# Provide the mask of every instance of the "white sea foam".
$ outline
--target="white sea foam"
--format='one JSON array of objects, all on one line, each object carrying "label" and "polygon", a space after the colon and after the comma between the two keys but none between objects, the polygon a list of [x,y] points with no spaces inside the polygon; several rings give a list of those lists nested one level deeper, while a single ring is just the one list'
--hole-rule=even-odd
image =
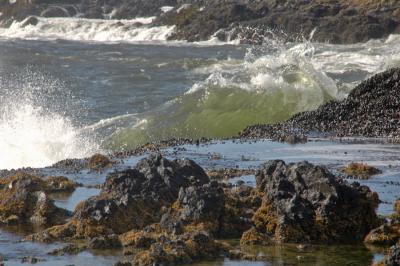
[{"label": "white sea foam", "polygon": [[50,165],[60,160],[68,158],[79,158],[88,156],[95,151],[89,142],[85,141],[79,133],[79,129],[73,126],[69,120],[57,114],[46,114],[42,108],[30,105],[17,106],[10,108],[7,113],[3,113],[0,119],[0,169],[18,168],[27,166],[34,167],[42,167]]},{"label": "white sea foam", "polygon": [[26,20],[19,22],[15,22],[8,28],[0,28],[0,37],[7,38],[15,38],[39,40],[54,40],[59,39],[79,41],[114,42],[138,42],[161,41],[166,41],[168,37],[174,30],[174,26],[165,26],[153,27],[149,25],[155,17],[145,18],[138,18],[130,20],[108,20],[94,19],[72,18],[49,18],[37,17],[38,21],[37,25],[26,25]]},{"label": "white sea foam", "polygon": [[[27,71],[19,76],[20,81],[13,82],[12,76],[9,83],[3,81],[0,83],[2,92],[0,99],[0,169],[8,169],[24,167],[41,167],[48,166],[58,161],[68,158],[80,158],[88,156],[99,151],[99,147],[93,136],[87,134],[91,132],[84,132],[77,126],[64,113],[55,111],[58,108],[50,108],[43,105],[49,95],[53,94],[56,95],[65,90],[64,88],[55,89],[57,82],[44,77],[39,73]],[[61,95],[64,102],[66,100],[65,95]],[[67,105],[60,108],[68,108]]]}]

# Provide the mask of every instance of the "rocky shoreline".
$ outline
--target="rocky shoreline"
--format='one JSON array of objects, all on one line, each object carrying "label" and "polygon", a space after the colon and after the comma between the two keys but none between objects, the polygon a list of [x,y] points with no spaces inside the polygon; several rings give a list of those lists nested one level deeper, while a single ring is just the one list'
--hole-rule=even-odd
[{"label": "rocky shoreline", "polygon": [[14,20],[21,21],[31,16],[56,17],[75,17],[109,19],[130,19],[138,17],[156,17],[152,26],[169,25],[175,26],[175,32],[169,38],[174,40],[203,41],[215,37],[222,41],[238,40],[243,43],[249,43],[258,44],[263,42],[264,38],[273,36],[278,37],[285,41],[296,41],[303,38],[311,38],[315,41],[335,43],[350,43],[363,42],[373,39],[385,38],[391,34],[400,33],[400,4],[397,0],[371,1],[346,0],[294,1],[277,1],[273,0],[253,1],[242,0],[234,1],[222,1],[218,0],[206,1],[180,0],[136,0],[132,1],[122,0],[117,1],[77,0],[59,0],[55,1],[39,0],[32,1],[22,0],[11,1],[5,0],[0,1],[1,25],[7,28]]},{"label": "rocky shoreline", "polygon": [[[63,248],[53,250],[48,254],[58,256],[78,253],[87,249],[96,250],[119,250],[131,259],[122,261],[115,265],[176,265],[226,257],[235,260],[265,260],[263,256],[247,253],[243,247],[257,245],[274,245],[286,243],[295,243],[304,246],[312,244],[349,244],[362,243],[365,237],[381,232],[380,226],[387,226],[375,211],[379,202],[378,195],[367,187],[356,183],[351,184],[331,174],[326,168],[305,162],[287,164],[279,160],[268,161],[260,166],[256,173],[256,188],[244,184],[230,185],[220,181],[226,178],[223,173],[213,173],[212,178],[195,162],[187,159],[169,160],[156,153],[139,161],[135,167],[108,174],[99,195],[91,197],[78,204],[73,213],[55,207],[50,196],[54,191],[73,190],[76,184],[60,178],[43,178],[21,172],[13,173],[1,180],[0,215],[2,225],[30,224],[41,225],[37,233],[25,237],[26,241],[50,243],[59,241],[68,243]],[[240,246],[232,245],[224,239],[240,238]]]}]

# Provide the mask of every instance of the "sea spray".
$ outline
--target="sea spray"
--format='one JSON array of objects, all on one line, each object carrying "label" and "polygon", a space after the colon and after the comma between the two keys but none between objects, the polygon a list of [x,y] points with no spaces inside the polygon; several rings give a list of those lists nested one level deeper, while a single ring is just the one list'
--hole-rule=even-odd
[{"label": "sea spray", "polygon": [[0,99],[0,169],[8,169],[24,167],[41,167],[48,166],[58,161],[68,158],[81,158],[90,155],[100,149],[95,141],[95,136],[89,132],[82,133],[80,129],[62,110],[78,107],[66,100],[71,99],[71,95],[67,96],[68,90],[58,81],[41,73],[28,68],[21,73],[12,75],[0,80],[0,87],[2,91]]}]

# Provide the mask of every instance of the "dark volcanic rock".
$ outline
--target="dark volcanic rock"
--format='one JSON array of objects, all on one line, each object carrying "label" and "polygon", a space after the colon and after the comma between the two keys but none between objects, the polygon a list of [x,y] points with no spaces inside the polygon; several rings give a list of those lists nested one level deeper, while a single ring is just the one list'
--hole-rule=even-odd
[{"label": "dark volcanic rock", "polygon": [[[236,258],[255,260],[263,258],[236,250],[228,244],[216,239],[242,237],[241,244],[252,244],[266,245],[278,242],[317,242],[321,243],[361,241],[371,228],[379,226],[379,221],[375,213],[379,198],[367,188],[358,184],[349,185],[343,181],[339,181],[323,167],[314,166],[306,162],[288,165],[281,161],[269,161],[257,173],[257,188],[252,188],[244,185],[230,186],[210,180],[202,168],[190,160],[178,160],[170,161],[159,155],[153,155],[140,161],[135,168],[111,174],[104,183],[101,194],[78,204],[70,221],[63,225],[55,226],[25,238],[32,241],[47,241],[81,239],[88,240],[87,248],[98,249],[122,248],[125,255],[135,255],[130,263],[134,265],[174,265],[191,263],[202,260],[214,259],[223,254]],[[80,247],[73,247],[54,251],[55,256],[64,252],[80,252]]]},{"label": "dark volcanic rock", "polygon": [[[214,35],[221,40],[238,39],[246,43],[262,43],[265,37],[271,37],[271,32],[281,34],[281,37],[290,41],[313,35],[314,40],[335,43],[346,43],[363,42],[371,39],[382,38],[394,33],[400,33],[400,3],[396,0],[371,1],[351,0],[320,0],[316,1],[270,0],[253,1],[243,0],[228,1],[214,0],[114,0],[37,0],[33,1],[21,0],[11,3],[7,0],[1,0],[0,5],[2,25],[10,25],[10,20],[15,19],[20,21],[30,16],[66,17],[79,15],[88,18],[100,18],[129,19],[140,17],[158,16],[155,25],[176,25],[176,32],[169,38],[193,41],[207,40]],[[173,10],[165,13],[160,9],[164,6],[173,6]]]},{"label": "dark volcanic rock", "polygon": [[363,82],[354,89],[344,101],[331,101],[323,105],[316,110],[297,114],[285,122],[275,124],[263,125],[256,125],[248,127],[241,132],[240,136],[246,138],[270,138],[278,140],[285,138],[285,136],[296,133],[308,134],[314,132],[323,132],[332,134],[340,137],[345,136],[386,137],[395,140],[400,140],[400,69],[392,69],[376,75]]},{"label": "dark volcanic rock", "polygon": [[134,169],[130,169],[109,175],[103,187],[100,195],[92,197],[85,201],[80,203],[76,208],[72,220],[68,223],[61,227],[50,228],[48,231],[33,237],[32,240],[38,240],[47,241],[60,238],[69,237],[79,238],[82,237],[94,237],[107,235],[115,233],[120,234],[128,231],[132,229],[140,229],[150,224],[160,221],[163,212],[163,208],[169,208],[178,197],[179,190],[183,187],[188,187],[192,185],[201,185],[209,182],[208,177],[200,166],[190,160],[178,160],[170,161],[164,158],[160,155],[153,155],[148,158],[141,160]]},{"label": "dark volcanic rock", "polygon": [[224,192],[217,182],[212,182],[201,186],[193,186],[181,189],[176,206],[179,210],[179,218],[185,223],[192,223],[209,222],[211,227],[210,230],[213,232],[218,232],[220,228],[219,222],[222,221],[224,210]]},{"label": "dark volcanic rock", "polygon": [[260,1],[247,1],[243,0],[233,1],[226,1],[213,0],[209,1],[181,1],[192,5],[188,8],[174,10],[159,18],[161,24],[172,24],[177,26],[176,34],[171,38],[183,39],[194,41],[209,39],[217,30],[223,29],[216,36],[222,40],[238,38],[244,42],[261,43],[264,35],[268,35],[272,31],[278,32],[283,31],[288,40],[295,40],[303,36],[307,37],[314,31],[313,38],[318,41],[336,43],[348,43],[361,42],[376,38],[381,38],[400,31],[400,3],[395,0],[378,1],[336,0],[304,1],[294,1],[288,0],[276,1],[272,0]]},{"label": "dark volcanic rock", "polygon": [[[379,201],[377,194],[370,191],[368,187],[355,183],[351,185],[337,179],[323,167],[313,165],[307,162],[286,165],[282,160],[266,162],[256,176],[257,189],[263,196],[263,201],[261,206],[252,217],[257,233],[252,233],[256,238],[256,242],[261,242],[260,236],[265,236],[264,242],[289,242],[296,243],[311,242],[326,243],[339,242],[343,243],[348,242],[361,241],[370,230],[380,223],[375,211]],[[248,239],[241,240],[246,243],[251,243],[251,238],[245,234]]]}]

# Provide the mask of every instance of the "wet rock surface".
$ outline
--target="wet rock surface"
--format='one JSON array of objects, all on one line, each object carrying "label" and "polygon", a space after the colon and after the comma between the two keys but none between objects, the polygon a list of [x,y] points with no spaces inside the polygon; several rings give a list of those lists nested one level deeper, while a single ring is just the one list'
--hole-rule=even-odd
[{"label": "wet rock surface", "polygon": [[92,197],[78,204],[71,220],[64,224],[55,226],[27,237],[26,240],[50,242],[55,241],[83,241],[87,244],[72,244],[53,251],[51,255],[75,254],[87,249],[105,250],[122,249],[122,254],[133,257],[127,262],[119,262],[128,265],[178,265],[225,256],[232,259],[261,260],[263,256],[253,255],[220,239],[241,238],[241,245],[272,245],[278,243],[340,243],[361,242],[370,229],[379,227],[380,222],[375,212],[379,198],[366,187],[356,184],[350,185],[334,176],[324,168],[305,162],[287,165],[282,161],[267,161],[256,174],[257,187],[253,188],[245,185],[231,185],[210,180],[203,169],[191,160],[168,160],[157,153],[141,160],[134,168],[109,174],[99,196]]},{"label": "wet rock surface", "polygon": [[343,181],[337,179],[323,167],[313,165],[307,162],[303,162],[287,165],[282,161],[277,160],[266,162],[256,176],[257,189],[263,196],[262,206],[257,210],[252,219],[255,226],[255,231],[245,233],[242,240],[243,243],[260,242],[297,243],[309,243],[316,242],[325,243],[362,241],[366,234],[380,223],[375,211],[379,202],[377,194],[370,191],[368,187],[354,183],[350,185]]},{"label": "wet rock surface", "polygon": [[62,182],[56,178],[51,178],[48,180],[22,172],[16,174],[0,180],[0,224],[19,224],[32,223],[37,225],[46,226],[63,223],[69,215],[68,211],[59,208],[55,206],[53,201],[48,195],[49,192],[53,192],[60,189],[60,184],[62,187],[66,183],[71,186],[71,183],[62,178]]},{"label": "wet rock surface", "polygon": [[340,168],[338,170],[346,175],[350,178],[363,179],[367,179],[374,175],[382,173],[383,172],[376,168],[363,163],[350,163],[348,166]]},{"label": "wet rock surface", "polygon": [[400,69],[396,69],[391,69],[376,75],[363,82],[350,92],[349,96],[342,101],[331,101],[323,105],[316,110],[297,114],[285,122],[275,124],[261,125],[256,125],[248,127],[241,132],[240,136],[244,138],[270,138],[278,141],[288,135],[300,133],[304,135],[323,133],[340,137],[347,136],[380,137],[388,138],[394,141],[400,141]]},{"label": "wet rock surface", "polygon": [[159,221],[163,213],[163,207],[169,207],[176,199],[181,188],[196,184],[200,185],[209,181],[208,177],[200,166],[189,160],[180,160],[170,161],[164,158],[160,155],[154,155],[141,161],[137,164],[136,168],[110,174],[106,180],[99,196],[92,197],[78,205],[75,210],[72,220],[67,224],[60,228],[51,228],[42,236],[46,239],[40,239],[47,241],[53,238],[68,237],[80,238],[85,237],[95,237],[99,235],[107,235],[115,233],[119,234],[132,229],[140,229],[149,224]]},{"label": "wet rock surface", "polygon": [[394,204],[394,213],[387,218],[384,224],[372,230],[366,237],[364,241],[369,244],[378,245],[386,245],[388,246],[396,244],[400,239],[400,211],[398,207],[400,200],[397,200]]},{"label": "wet rock surface", "polygon": [[395,0],[379,1],[348,1],[341,0],[325,1],[230,1],[226,2],[216,0],[212,1],[200,1],[192,2],[190,6],[183,9],[179,7],[159,18],[163,23],[176,25],[177,29],[176,33],[172,38],[184,39],[192,41],[206,40],[218,30],[216,37],[222,40],[239,39],[243,42],[261,43],[264,37],[281,32],[286,33],[279,35],[284,36],[289,40],[294,40],[303,36],[308,37],[313,32],[313,38],[318,41],[336,43],[349,43],[360,42],[375,38],[382,38],[392,33],[399,32],[400,17],[399,16],[400,4]]}]

